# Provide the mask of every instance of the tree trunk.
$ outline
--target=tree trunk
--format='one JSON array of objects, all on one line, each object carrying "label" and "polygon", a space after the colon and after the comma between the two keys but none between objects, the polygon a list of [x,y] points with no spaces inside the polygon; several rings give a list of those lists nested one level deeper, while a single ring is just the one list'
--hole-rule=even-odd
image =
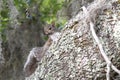
[{"label": "tree trunk", "polygon": [[[39,8],[34,5],[34,10],[36,11],[33,11],[35,16],[34,15],[34,20],[30,19],[23,18],[21,15],[25,13],[22,12],[21,14],[16,7],[14,3],[14,0],[10,0],[4,1],[5,0],[0,0],[0,8],[1,10],[1,4],[4,5],[2,6],[8,5],[9,11],[9,16],[10,20],[9,21],[9,26],[8,24],[7,29],[4,30],[4,33],[6,40],[3,40],[2,44],[0,43],[2,46],[2,55],[1,53],[1,45],[0,47],[0,80],[24,80],[25,76],[24,78],[23,69],[24,63],[26,60],[28,54],[31,49],[36,46],[42,46],[44,43],[43,33],[42,29],[43,27],[40,18],[38,17],[39,13]],[[1,2],[3,1],[7,3],[5,4],[6,3],[2,4]],[[4,65],[2,65],[3,63],[3,59],[4,61]],[[0,40],[1,42],[1,38],[0,36]],[[4,60],[3,58],[4,55]]]},{"label": "tree trunk", "polygon": [[[40,62],[38,67],[35,73],[29,77],[26,78],[26,80],[41,80],[39,79],[48,80],[106,80],[106,75],[107,71],[106,66],[107,64],[100,51],[98,45],[94,39],[91,32],[89,22],[87,22],[85,14],[81,11],[80,11],[77,16],[72,19],[67,23],[65,27],[61,32],[62,33],[57,43],[52,43],[52,44],[44,57],[43,57],[41,62]],[[95,13],[90,15],[92,17],[96,16],[95,17],[94,21],[96,34],[97,34],[106,54],[113,65],[115,65],[119,70],[120,68],[120,57],[119,59],[120,51],[120,30],[119,25],[120,27],[119,19],[120,15],[119,17],[120,7],[119,2],[112,2],[110,1],[105,3],[109,8],[105,8],[103,11],[100,9],[98,10],[101,10],[99,14]],[[119,80],[120,78],[118,75],[115,71],[111,69],[110,72],[110,79],[113,80]],[[96,7],[94,6],[93,11]],[[93,3],[90,6],[94,5]],[[96,17],[97,14],[97,19]],[[88,8],[89,9],[89,5]]]},{"label": "tree trunk", "polygon": [[[4,57],[2,53],[2,43],[1,32],[0,35],[0,74],[2,70],[1,70],[3,67],[5,62]],[[3,2],[4,1],[0,0],[0,13],[2,10]],[[2,20],[0,18],[0,26],[1,28],[1,24]],[[0,15],[0,17],[1,17],[1,16]]]}]

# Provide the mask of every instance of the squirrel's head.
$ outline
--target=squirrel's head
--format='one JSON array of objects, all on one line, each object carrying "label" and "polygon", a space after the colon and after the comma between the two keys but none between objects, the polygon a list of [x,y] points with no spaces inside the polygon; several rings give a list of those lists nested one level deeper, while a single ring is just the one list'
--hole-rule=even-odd
[{"label": "squirrel's head", "polygon": [[44,28],[44,32],[46,35],[50,35],[54,33],[56,29],[55,26],[55,24],[51,23],[53,24],[47,24]]}]

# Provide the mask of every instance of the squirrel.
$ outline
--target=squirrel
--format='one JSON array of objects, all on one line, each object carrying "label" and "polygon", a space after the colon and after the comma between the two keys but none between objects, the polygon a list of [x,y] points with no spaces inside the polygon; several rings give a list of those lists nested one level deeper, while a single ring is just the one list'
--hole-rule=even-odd
[{"label": "squirrel", "polygon": [[23,68],[26,77],[30,77],[28,76],[32,75],[32,73],[34,73],[38,65],[38,62],[40,62],[42,57],[44,56],[46,52],[49,48],[53,41],[54,42],[55,42],[59,39],[60,33],[55,27],[55,24],[51,23],[53,24],[47,24],[44,28],[44,34],[48,36],[48,40],[46,42],[43,47],[36,47],[31,50],[27,58],[27,61],[25,62],[24,69]]}]

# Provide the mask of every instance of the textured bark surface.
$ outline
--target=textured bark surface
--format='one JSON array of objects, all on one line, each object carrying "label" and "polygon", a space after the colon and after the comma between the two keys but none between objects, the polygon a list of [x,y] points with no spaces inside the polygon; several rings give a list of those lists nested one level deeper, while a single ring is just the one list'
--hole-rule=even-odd
[{"label": "textured bark surface", "polygon": [[[26,80],[40,80],[41,77],[44,80],[106,80],[106,63],[101,54],[100,53],[98,46],[92,36],[89,25],[84,22],[85,21],[83,17],[84,15],[82,11],[80,12],[79,12],[77,16],[72,19],[67,23],[65,27],[61,32],[62,33],[57,43],[53,43],[40,63],[35,73],[29,77],[26,78]],[[95,28],[97,35],[99,38],[102,44],[107,55],[114,65],[119,69],[120,69],[120,56],[119,58],[120,52],[120,30],[119,25],[120,27],[120,20],[119,22],[120,17],[119,12],[120,14],[120,6],[119,2],[114,2],[116,3],[112,3],[112,7],[108,9],[103,11],[98,17],[96,20],[96,26]],[[118,80],[120,79],[118,75],[112,69],[110,72],[110,76],[111,80]]]},{"label": "textured bark surface", "polygon": [[2,45],[1,47],[2,40],[0,35],[0,74],[2,70],[1,69],[3,68],[5,61],[4,57],[2,53]]}]

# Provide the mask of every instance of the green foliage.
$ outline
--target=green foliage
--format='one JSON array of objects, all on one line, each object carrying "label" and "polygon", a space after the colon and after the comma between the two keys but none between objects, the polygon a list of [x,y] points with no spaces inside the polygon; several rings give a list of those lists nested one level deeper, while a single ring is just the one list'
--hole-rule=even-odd
[{"label": "green foliage", "polygon": [[24,9],[28,7],[25,1],[26,0],[14,0],[14,4],[18,10],[22,12]]},{"label": "green foliage", "polygon": [[9,20],[8,13],[9,12],[7,3],[3,0],[3,5],[5,6],[2,6],[2,10],[0,12],[0,18],[1,19],[0,22],[1,20],[0,31],[1,33],[7,26]]},{"label": "green foliage", "polygon": [[1,19],[1,23],[2,23],[0,27],[0,32],[3,32],[6,28],[8,24],[8,20],[10,19],[6,18],[0,17]]},{"label": "green foliage", "polygon": [[3,41],[6,41],[5,30],[7,27],[9,23],[9,13],[8,15],[9,12],[8,5],[6,1],[7,0],[3,0],[3,5],[5,6],[2,6],[2,10],[0,12],[0,33],[2,37]]},{"label": "green foliage", "polygon": [[40,12],[42,13],[42,17],[40,18],[44,21],[47,21],[47,23],[51,23],[52,21],[56,21],[56,17],[57,11],[61,9],[63,5],[63,0],[60,1],[56,0],[43,0],[40,5]]},{"label": "green foliage", "polygon": [[[15,6],[18,10],[19,14],[18,19],[19,22],[23,21],[27,21],[28,19],[26,16],[27,16],[26,14],[26,10],[27,10],[31,17],[32,18],[28,18],[31,19],[33,19],[35,16],[35,19],[31,21],[39,20],[40,18],[40,21],[50,23],[54,21],[54,22],[58,24],[56,25],[61,27],[61,25],[63,25],[66,21],[67,20],[62,20],[62,21],[58,23],[57,20],[58,22],[56,15],[58,10],[59,10],[63,7],[64,1],[65,0],[13,0],[14,7]],[[9,22],[12,22],[9,18],[10,13],[8,12],[10,12],[9,9],[9,1],[7,0],[3,0],[2,12],[1,10],[0,13],[0,20],[1,18],[0,33],[2,33],[3,35],[3,37],[5,37],[4,35],[5,30],[8,28]],[[36,9],[33,8],[36,7],[37,5],[38,10],[36,13]],[[37,15],[40,14],[39,16]]]},{"label": "green foliage", "polygon": [[[50,22],[55,21],[56,23],[57,20],[56,15],[58,10],[59,10],[63,7],[64,1],[65,0],[59,0],[61,1],[55,0],[14,0],[14,3],[17,8],[21,14],[22,16],[20,17],[24,16],[24,19],[26,15],[25,12],[26,8],[27,9],[31,17],[30,16],[30,20],[32,16],[32,18],[35,17],[36,17],[36,15],[32,9],[36,6],[38,6],[39,11],[40,15],[40,16],[36,18],[40,18],[42,22],[52,23]],[[65,21],[64,19],[63,21]]]}]

